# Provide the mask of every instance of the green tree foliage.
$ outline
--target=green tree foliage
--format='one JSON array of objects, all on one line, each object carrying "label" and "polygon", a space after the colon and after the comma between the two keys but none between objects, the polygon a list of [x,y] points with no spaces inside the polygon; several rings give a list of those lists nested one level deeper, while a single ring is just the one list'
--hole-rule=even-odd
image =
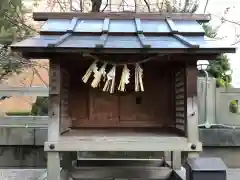
[{"label": "green tree foliage", "polygon": [[22,7],[21,0],[1,0],[0,3],[0,38],[2,39],[6,39],[11,42],[12,41],[15,39],[16,39],[16,35],[21,33],[21,29],[18,27],[19,25],[18,21],[22,19],[22,13],[21,11]]},{"label": "green tree foliage", "polygon": [[0,3],[0,40],[2,44],[7,43],[11,43],[17,39],[21,39],[33,33],[34,29],[29,25],[27,25],[26,21],[28,20],[25,15],[25,8],[22,3],[22,0],[1,0]]},{"label": "green tree foliage", "polygon": [[9,50],[8,46],[13,42],[17,40],[24,39],[26,35],[27,36],[28,36],[34,32],[32,28],[28,25],[26,25],[26,23],[27,19],[26,19],[24,6],[22,4],[22,0],[0,0],[0,82],[4,79],[8,78],[13,72],[16,73],[20,73],[23,67],[29,66],[29,62],[22,58],[16,53],[11,53]]},{"label": "green tree foliage", "polygon": [[10,53],[8,47],[8,45],[17,40],[23,39],[27,36],[31,35],[36,31],[28,25],[27,25],[26,21],[28,20],[25,15],[25,8],[22,4],[22,0],[0,0],[0,44],[4,46],[0,46],[0,81],[4,78],[5,78],[13,72],[21,72],[22,67],[25,67],[29,65],[28,61],[23,62],[25,60],[16,54],[18,53]]},{"label": "green tree foliage", "polygon": [[36,101],[32,107],[31,114],[35,116],[47,116],[48,114],[48,97],[37,97],[37,100]]},{"label": "green tree foliage", "polygon": [[[231,70],[229,59],[226,54],[220,54],[216,59],[209,62],[209,64],[208,71],[210,75],[216,78],[217,82],[217,87],[229,87],[232,81],[232,75],[227,73],[231,71]],[[217,30],[212,28],[209,24],[203,24],[203,28],[205,31],[207,37],[212,38],[216,38],[217,34]]]}]

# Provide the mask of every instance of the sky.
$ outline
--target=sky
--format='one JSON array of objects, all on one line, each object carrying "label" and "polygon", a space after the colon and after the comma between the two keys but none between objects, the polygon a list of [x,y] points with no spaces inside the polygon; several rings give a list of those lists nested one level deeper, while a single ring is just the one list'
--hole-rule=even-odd
[{"label": "sky", "polygon": [[[212,14],[212,19],[209,23],[213,25],[213,27],[217,27],[218,26],[220,22],[220,18],[218,18],[224,16],[224,12],[228,7],[230,8],[228,12],[224,17],[229,20],[232,20],[239,23],[240,24],[240,0],[209,0],[209,4],[207,8],[207,12],[205,13],[209,13]],[[240,42],[240,26],[233,23],[226,23],[219,27],[218,36],[220,37],[224,37],[224,41],[226,41],[226,45],[231,45],[236,42],[237,42],[237,38]],[[233,72],[233,81],[232,83],[234,87],[236,87],[240,88],[240,49],[238,50],[237,48],[237,52],[234,54],[228,54]],[[206,0],[200,0],[200,6],[198,10],[198,13],[203,13],[203,11]],[[240,47],[240,43],[237,44],[232,46],[238,47],[236,48]],[[239,35],[239,38],[236,36]]]}]

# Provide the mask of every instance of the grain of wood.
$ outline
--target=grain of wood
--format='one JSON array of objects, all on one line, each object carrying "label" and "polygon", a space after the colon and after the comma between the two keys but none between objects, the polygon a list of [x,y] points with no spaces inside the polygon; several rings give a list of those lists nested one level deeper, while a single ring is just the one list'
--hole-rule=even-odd
[{"label": "grain of wood", "polygon": [[[122,131],[90,130],[82,129],[80,130],[74,130],[67,132],[60,136],[59,141],[50,141],[45,143],[45,150],[48,151],[101,151],[182,151],[191,151],[191,145],[188,141],[186,137],[182,137],[178,135],[173,133],[149,132],[144,131],[140,132],[127,131],[121,130]],[[200,142],[196,144],[197,148],[193,151],[202,151],[201,144]],[[49,149],[49,144],[55,144],[55,149],[53,150]]]}]

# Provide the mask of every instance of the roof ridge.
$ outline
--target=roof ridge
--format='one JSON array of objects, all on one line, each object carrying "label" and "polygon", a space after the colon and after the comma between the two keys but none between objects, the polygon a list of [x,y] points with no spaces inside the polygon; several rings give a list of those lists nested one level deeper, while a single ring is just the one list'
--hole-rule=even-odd
[{"label": "roof ridge", "polygon": [[136,18],[153,20],[156,19],[164,19],[167,17],[171,17],[172,19],[185,20],[195,20],[203,22],[207,22],[211,20],[211,15],[209,14],[203,14],[183,13],[136,13],[122,12],[114,13],[94,12],[87,13],[75,12],[34,12],[33,15],[33,19],[36,21],[45,21],[49,19],[71,19],[75,17],[75,18],[96,19],[103,19],[107,17],[111,19],[132,19]]}]

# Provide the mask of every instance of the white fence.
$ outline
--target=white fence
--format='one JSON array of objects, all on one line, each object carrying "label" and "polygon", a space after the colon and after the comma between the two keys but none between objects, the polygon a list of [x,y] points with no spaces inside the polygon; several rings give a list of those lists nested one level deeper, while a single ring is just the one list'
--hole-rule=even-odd
[{"label": "white fence", "polygon": [[[29,128],[47,128],[48,126],[48,117],[46,116],[0,116],[0,127],[13,127],[18,128],[22,127]],[[49,92],[48,88],[44,87],[0,87],[0,96],[40,96],[47,97]]]},{"label": "white fence", "polygon": [[205,113],[207,113],[207,117],[206,115],[207,121],[211,124],[215,124],[233,126],[240,127],[240,114],[238,113],[234,113],[230,112],[230,108],[229,107],[231,102],[234,101],[238,101],[240,104],[240,88],[216,88],[216,80],[213,78],[209,78],[207,90],[207,98],[206,104],[207,104],[206,108],[207,112],[205,112],[205,86],[206,82],[204,78],[199,78],[198,81],[198,86],[199,108],[199,124],[203,124],[205,120]]}]

